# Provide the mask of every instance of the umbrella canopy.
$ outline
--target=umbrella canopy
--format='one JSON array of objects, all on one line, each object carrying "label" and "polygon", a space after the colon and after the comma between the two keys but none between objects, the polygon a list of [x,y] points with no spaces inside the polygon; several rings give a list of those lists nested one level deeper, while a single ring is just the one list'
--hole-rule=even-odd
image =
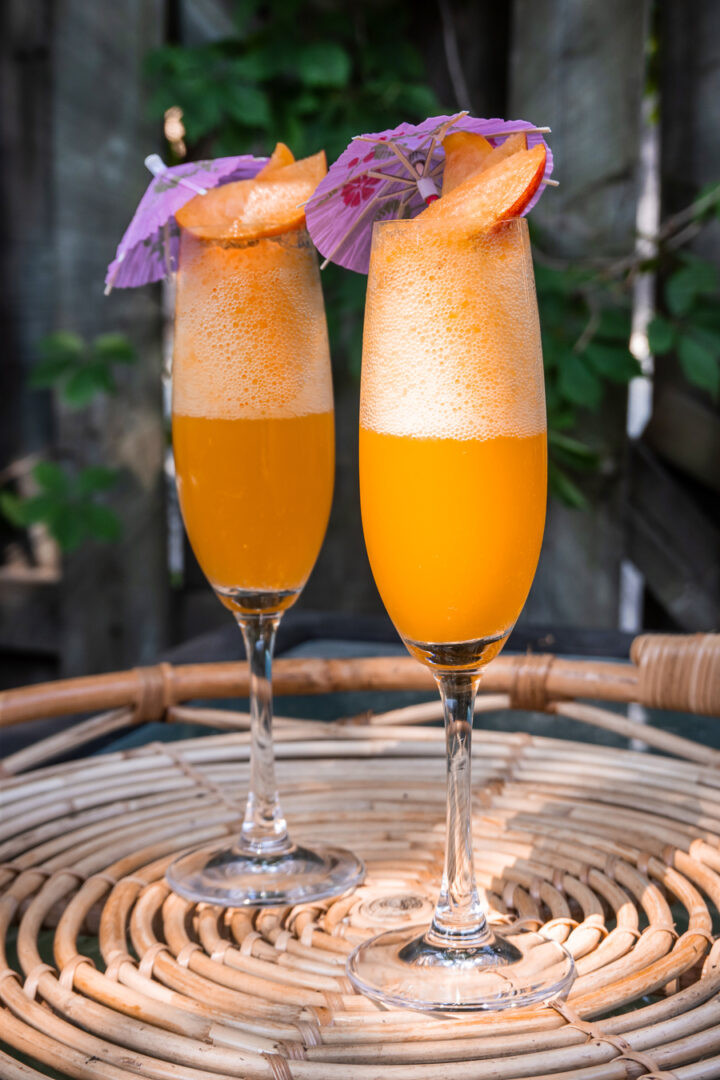
[{"label": "umbrella canopy", "polygon": [[[449,133],[460,130],[482,135],[496,146],[514,132],[526,132],[529,148],[542,141],[549,128],[537,128],[524,120],[480,119],[460,113],[453,116],[434,116],[417,125],[404,124],[384,132],[357,136],[332,166],[305,207],[308,230],[316,246],[326,260],[361,273],[368,271],[374,221],[417,216],[440,191],[445,159],[442,141]],[[552,153],[546,143],[547,159],[543,182],[548,182],[553,166]],[[524,212],[532,208],[542,193],[542,185]]]},{"label": "umbrella canopy", "polygon": [[254,177],[268,160],[247,155],[214,159],[165,167],[157,155],[151,155],[145,162],[154,175],[119,245],[113,262],[109,265],[106,277],[106,293],[114,287],[135,287],[160,280],[177,267],[179,230],[174,218],[175,212],[193,197],[219,185]]}]

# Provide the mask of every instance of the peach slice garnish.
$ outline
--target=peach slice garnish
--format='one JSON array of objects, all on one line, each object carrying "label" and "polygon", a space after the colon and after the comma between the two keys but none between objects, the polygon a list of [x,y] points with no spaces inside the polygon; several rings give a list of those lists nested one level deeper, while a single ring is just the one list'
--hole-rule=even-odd
[{"label": "peach slice garnish", "polygon": [[528,150],[519,150],[499,161],[495,166],[470,176],[446,195],[435,201],[418,215],[418,219],[430,225],[459,228],[470,230],[488,228],[498,222],[522,213],[539,187],[546,166],[546,148],[542,142]]},{"label": "peach slice garnish", "polygon": [[304,206],[327,171],[325,151],[321,151],[313,156],[285,164],[278,163],[288,155],[292,156],[285,146],[281,151],[277,147],[273,156],[277,164],[272,169],[273,158],[256,177],[216,187],[203,195],[197,195],[176,212],[175,217],[179,225],[201,239],[221,239],[247,241],[277,234],[302,227],[305,222]]},{"label": "peach slice garnish", "polygon": [[522,150],[527,150],[528,146],[527,141],[527,135],[523,132],[515,132],[508,137],[500,144],[492,149],[492,152],[484,160],[481,167],[483,171],[493,167],[498,163],[508,157]]},{"label": "peach slice garnish", "polygon": [[260,179],[266,177],[295,162],[294,156],[291,150],[283,142],[278,142],[275,147],[271,156],[263,168],[259,171],[254,179]]},{"label": "peach slice garnish", "polygon": [[493,153],[493,146],[484,136],[465,131],[457,131],[446,136],[442,144],[445,151],[445,164],[443,174],[442,197],[446,195],[471,175],[481,170],[485,162]]}]

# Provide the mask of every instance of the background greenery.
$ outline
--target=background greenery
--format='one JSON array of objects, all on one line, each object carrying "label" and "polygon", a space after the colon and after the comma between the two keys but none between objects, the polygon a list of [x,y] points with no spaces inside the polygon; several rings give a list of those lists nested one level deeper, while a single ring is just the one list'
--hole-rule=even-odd
[{"label": "background greenery", "polygon": [[[147,55],[152,117],[161,125],[167,109],[181,108],[184,136],[169,143],[168,156],[173,160],[249,152],[267,154],[278,140],[286,142],[298,158],[324,147],[332,162],[356,133],[382,130],[403,121],[416,122],[432,114],[455,111],[453,103],[440,101],[428,83],[425,62],[412,42],[409,8],[381,0],[350,8],[322,0],[274,0],[270,14],[260,0],[241,0],[236,6],[234,33],[223,40],[193,47],[170,44]],[[661,226],[657,256],[642,260],[632,253],[614,262],[586,266],[561,262],[544,254],[542,236],[533,231],[548,405],[551,493],[577,509],[588,505],[582,477],[602,466],[604,448],[595,435],[592,445],[583,432],[603,425],[586,423],[590,414],[601,414],[612,385],[626,385],[641,369],[629,350],[632,285],[638,273],[656,271],[660,284],[657,315],[649,329],[650,350],[657,355],[674,354],[687,380],[716,399],[720,390],[720,314],[717,271],[713,265],[689,254],[682,246],[720,212],[720,184],[712,184],[683,212]],[[101,466],[42,461],[33,468],[37,493],[24,499],[9,491],[0,492],[0,511],[18,527],[43,522],[65,551],[90,538],[113,540],[120,536],[120,523],[102,499],[117,479],[117,471]],[[70,408],[88,407],[96,395],[115,392],[114,366],[136,361],[132,344],[119,334],[105,334],[88,344],[74,334],[60,331],[43,340],[31,385],[55,390]],[[336,380],[359,378],[365,277],[329,265],[323,278]]]}]

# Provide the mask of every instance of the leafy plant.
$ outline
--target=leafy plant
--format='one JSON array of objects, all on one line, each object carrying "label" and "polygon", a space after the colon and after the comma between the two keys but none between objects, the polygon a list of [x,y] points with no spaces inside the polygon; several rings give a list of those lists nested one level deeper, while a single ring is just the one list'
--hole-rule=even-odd
[{"label": "leafy plant", "polygon": [[[122,532],[121,522],[113,510],[101,501],[101,496],[116,484],[120,471],[101,464],[78,468],[66,467],[55,462],[42,460],[33,467],[31,474],[39,493],[23,497],[11,491],[0,492],[0,513],[19,529],[42,523],[64,552],[73,551],[89,538],[109,543],[118,540]],[[30,374],[30,385],[36,389],[55,389],[69,406],[77,409],[88,405],[99,394],[116,392],[115,367],[136,363],[137,355],[131,342],[122,334],[114,332],[98,335],[89,345],[77,334],[67,331],[58,331],[44,337],[38,345],[39,360]]]},{"label": "leafy plant", "polygon": [[564,432],[576,431],[582,410],[598,412],[609,383],[626,384],[641,368],[629,350],[631,322],[631,290],[636,274],[651,271],[659,275],[658,306],[663,313],[656,316],[647,328],[650,352],[657,357],[675,353],[687,380],[716,399],[720,393],[720,277],[715,266],[683,249],[713,218],[720,218],[720,183],[708,185],[689,206],[664,222],[659,231],[657,255],[650,259],[633,254],[615,262],[588,266],[554,260],[550,264],[536,243],[536,279],[542,331],[548,410],[551,491],[565,502],[581,509],[587,502],[573,475],[596,469],[601,457],[575,437],[566,444]]},{"label": "leafy plant", "polygon": [[39,342],[38,350],[40,359],[31,372],[29,382],[33,388],[56,388],[65,402],[73,408],[85,407],[98,393],[114,393],[117,388],[114,371],[115,367],[133,364],[137,362],[137,355],[130,341],[120,333],[107,333],[97,336],[89,345],[77,334],[67,331],[58,331],[48,335]]},{"label": "leafy plant", "polygon": [[108,507],[98,502],[95,496],[106,491],[116,483],[119,471],[103,466],[90,466],[74,473],[53,462],[41,460],[31,471],[39,490],[38,494],[22,498],[11,492],[0,492],[0,509],[6,518],[17,527],[24,528],[40,523],[44,524],[64,552],[71,552],[86,540],[91,538],[103,541],[116,541],[121,535],[121,524],[116,514]]},{"label": "leafy plant", "polygon": [[329,4],[323,0],[274,0],[271,10],[259,0],[247,0],[236,7],[236,32],[223,40],[193,47],[169,45],[149,53],[146,68],[154,90],[151,102],[152,114],[160,119],[168,108],[180,106],[188,144],[214,155],[238,153],[238,148],[257,147],[261,153],[281,139],[299,156],[325,148],[330,158],[336,157],[356,133],[385,127],[388,114],[420,119],[440,109],[435,93],[426,84],[423,60],[410,42],[407,12],[389,1],[355,6],[350,13],[342,4]]},{"label": "leafy plant", "polygon": [[677,258],[678,266],[668,278],[663,295],[667,314],[655,316],[648,329],[650,349],[656,355],[665,355],[674,351],[689,383],[708,392],[715,401],[720,393],[720,306],[717,301],[720,290],[720,278],[714,265],[683,252]]},{"label": "leafy plant", "polygon": [[577,430],[581,411],[599,412],[609,384],[623,385],[640,372],[640,365],[629,350],[631,323],[629,298],[616,291],[595,271],[571,266],[556,268],[544,264],[540,255],[535,271],[542,336],[549,432],[549,482],[551,493],[567,504],[579,509],[587,507],[587,500],[572,474],[596,472],[601,456],[579,439],[567,433]]}]

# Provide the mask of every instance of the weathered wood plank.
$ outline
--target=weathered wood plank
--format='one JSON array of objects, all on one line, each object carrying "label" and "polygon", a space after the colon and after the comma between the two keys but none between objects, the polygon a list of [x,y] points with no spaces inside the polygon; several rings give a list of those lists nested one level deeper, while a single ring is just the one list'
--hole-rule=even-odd
[{"label": "weathered wood plank", "polygon": [[27,389],[26,377],[33,360],[35,343],[52,327],[52,277],[53,273],[51,163],[51,0],[8,0],[0,5],[0,147],[0,337],[3,343],[2,368],[2,392],[0,396],[0,469],[13,459],[45,445],[49,437],[50,403]]},{"label": "weathered wood plank", "polygon": [[[558,188],[547,191],[532,215],[542,232],[543,246],[551,253],[569,257],[611,255],[632,250],[635,230],[636,184],[647,11],[646,0],[515,0],[513,7],[510,100],[509,114],[550,126]],[[625,394],[616,393],[604,408],[601,421],[589,416],[583,418],[583,433],[607,448],[603,474],[590,485],[592,509],[584,514],[551,502],[540,564],[523,620],[600,627],[618,626],[620,565],[623,554],[621,499],[621,478],[625,440]]]},{"label": "weathered wood plank", "polygon": [[63,673],[91,671],[152,660],[165,641],[168,589],[164,541],[163,452],[165,435],[161,409],[160,307],[157,289],[115,290],[108,300],[103,297],[104,270],[147,182],[142,157],[162,145],[162,132],[149,127],[142,66],[146,50],[162,41],[165,8],[162,0],[121,0],[111,5],[92,5],[79,0],[61,0],[55,7],[53,54],[53,164],[57,270],[55,290],[55,325],[90,337],[105,330],[126,331],[140,351],[141,363],[123,373],[121,389],[114,398],[97,402],[88,413],[60,412],[61,441],[85,457],[124,467],[124,479],[110,501],[126,526],[122,542],[115,545],[90,545],[65,561],[63,588],[64,623]]},{"label": "weathered wood plank", "polygon": [[629,472],[628,513],[629,556],[645,575],[648,587],[681,629],[688,631],[717,629],[720,616],[720,530],[702,510],[679,478],[668,471],[648,448],[639,443],[632,448]]}]

